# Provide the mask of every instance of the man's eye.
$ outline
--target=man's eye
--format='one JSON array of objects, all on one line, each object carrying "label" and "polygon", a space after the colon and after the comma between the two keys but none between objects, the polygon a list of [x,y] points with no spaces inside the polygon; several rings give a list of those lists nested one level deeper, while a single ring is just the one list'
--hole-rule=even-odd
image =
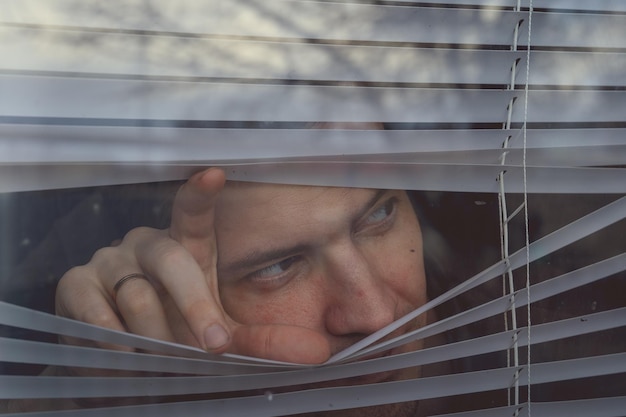
[{"label": "man's eye", "polygon": [[283,274],[287,273],[290,267],[297,261],[297,257],[294,256],[281,261],[259,270],[250,274],[250,278],[260,280],[276,278],[280,277]]},{"label": "man's eye", "polygon": [[357,235],[364,234],[377,234],[384,233],[392,227],[395,218],[397,203],[398,203],[396,198],[391,198],[382,205],[371,212],[356,225],[355,232]]},{"label": "man's eye", "polygon": [[365,222],[365,226],[379,223],[384,221],[391,216],[394,212],[396,204],[396,199],[391,199],[382,206],[370,214],[367,218]]},{"label": "man's eye", "polygon": [[378,222],[383,220],[392,214],[394,206],[392,201],[388,201],[387,203],[375,211],[368,217],[368,221],[371,222]]}]

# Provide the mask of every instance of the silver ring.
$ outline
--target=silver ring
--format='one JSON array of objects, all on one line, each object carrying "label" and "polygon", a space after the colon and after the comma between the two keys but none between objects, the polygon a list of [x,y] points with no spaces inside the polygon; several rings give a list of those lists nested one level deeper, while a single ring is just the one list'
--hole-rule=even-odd
[{"label": "silver ring", "polygon": [[141,273],[132,273],[124,276],[116,282],[113,288],[114,295],[117,296],[117,294],[121,287],[126,283],[132,280],[137,279],[143,279],[149,281],[150,281],[148,277],[145,275]]}]

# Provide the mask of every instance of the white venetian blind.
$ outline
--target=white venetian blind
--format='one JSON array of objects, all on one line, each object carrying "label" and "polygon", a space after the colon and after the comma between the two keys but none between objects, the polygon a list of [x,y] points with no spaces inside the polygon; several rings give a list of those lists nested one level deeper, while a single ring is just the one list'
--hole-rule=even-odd
[{"label": "white venetian blind", "polygon": [[[615,308],[535,324],[526,319],[527,306],[615,276],[626,269],[625,238],[620,234],[592,264],[552,274],[538,282],[530,277],[531,268],[550,268],[542,260],[603,229],[624,227],[626,204],[626,2],[614,0],[460,0],[408,2],[264,0],[134,0],[99,2],[80,0],[4,0],[0,2],[0,192],[5,193],[183,179],[204,166],[224,166],[229,179],[281,183],[495,194],[500,202],[502,261],[448,290],[402,320],[409,320],[493,280],[504,280],[504,294],[382,345],[376,342],[404,322],[396,322],[314,369],[233,356],[211,356],[193,349],[99,329],[4,303],[0,304],[0,322],[4,325],[122,344],[160,354],[114,352],[8,338],[0,338],[0,361],[65,366],[83,366],[192,375],[157,378],[95,378],[0,375],[0,398],[13,399],[169,396],[271,389],[406,367],[475,358],[498,351],[510,355],[507,366],[452,373],[406,381],[214,400],[183,401],[115,408],[115,415],[282,415],[501,391],[508,405],[453,414],[459,416],[625,416],[626,394],[594,395],[551,401],[533,401],[533,389],[576,380],[600,383],[626,377],[626,298]],[[528,234],[528,196],[598,194],[614,201],[536,238]],[[359,361],[355,360],[409,341],[436,335],[506,313],[506,326],[496,332],[433,347],[406,355]],[[595,355],[581,355],[535,362],[527,347],[610,330],[618,348]],[[527,242],[513,248],[507,237],[517,218]],[[113,415],[109,407],[80,410],[81,415]],[[386,130],[350,129],[366,122],[385,124]],[[519,273],[527,285],[515,288],[513,274]],[[347,128],[326,129],[331,121]],[[510,207],[510,200],[520,200],[521,205]]]}]

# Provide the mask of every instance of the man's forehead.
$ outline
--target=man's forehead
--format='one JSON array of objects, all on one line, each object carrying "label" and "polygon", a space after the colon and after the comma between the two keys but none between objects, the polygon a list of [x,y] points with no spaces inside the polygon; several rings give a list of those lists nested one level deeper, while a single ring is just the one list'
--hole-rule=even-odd
[{"label": "man's forehead", "polygon": [[368,189],[269,184],[254,183],[228,184],[219,197],[216,209],[216,230],[222,237],[227,239],[226,234],[233,233],[239,236],[243,234],[250,236],[257,234],[277,236],[303,230],[309,225],[317,224],[321,227],[328,227],[337,222],[354,220],[382,194],[380,190]]},{"label": "man's forehead", "polygon": [[238,207],[245,207],[247,203],[262,204],[286,204],[304,202],[314,199],[323,198],[331,200],[347,198],[351,195],[360,194],[368,194],[375,193],[377,190],[337,187],[329,187],[306,185],[275,184],[265,183],[233,181],[228,181],[225,186],[220,196],[218,204],[222,206],[228,206],[229,209],[234,209]]},{"label": "man's forehead", "polygon": [[[261,263],[256,259],[277,258],[303,248],[320,247],[350,231],[353,225],[374,207],[389,191],[373,189],[350,188],[239,183],[226,187],[220,198],[216,215],[215,229],[218,242],[219,263],[222,273],[232,274],[234,270],[245,269],[251,264]],[[244,268],[240,264],[249,265]]]}]

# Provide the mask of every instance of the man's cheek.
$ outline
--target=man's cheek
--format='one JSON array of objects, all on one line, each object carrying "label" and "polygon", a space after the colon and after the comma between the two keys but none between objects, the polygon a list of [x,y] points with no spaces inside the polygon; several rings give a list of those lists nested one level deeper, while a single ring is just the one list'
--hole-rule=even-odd
[{"label": "man's cheek", "polygon": [[292,296],[258,295],[252,296],[239,294],[234,296],[227,296],[228,299],[223,301],[226,312],[236,321],[242,324],[276,324],[293,325],[315,329],[319,326],[311,319],[320,316],[319,309],[315,309],[311,302],[313,296],[302,296],[308,293],[304,289],[298,297]]},{"label": "man's cheek", "polygon": [[406,251],[406,254],[398,254],[401,256],[389,256],[386,261],[382,266],[382,275],[386,285],[393,290],[398,297],[406,301],[415,308],[427,301],[425,274],[421,259],[417,252]]}]

